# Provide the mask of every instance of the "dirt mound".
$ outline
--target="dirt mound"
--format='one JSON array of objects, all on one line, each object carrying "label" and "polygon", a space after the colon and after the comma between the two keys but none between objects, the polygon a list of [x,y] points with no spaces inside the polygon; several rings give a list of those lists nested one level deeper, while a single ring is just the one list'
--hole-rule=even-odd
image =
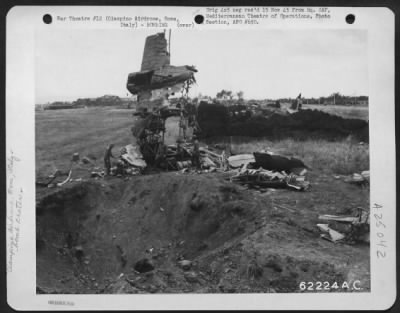
[{"label": "dirt mound", "polygon": [[339,116],[333,115],[317,110],[303,110],[295,113],[286,115],[278,114],[274,114],[269,117],[259,116],[254,116],[243,122],[231,123],[231,135],[244,136],[252,136],[256,137],[263,136],[275,139],[293,138],[303,140],[311,138],[316,139],[339,140],[347,137],[351,135],[362,141],[368,142],[368,122],[358,119],[346,119]]},{"label": "dirt mound", "polygon": [[256,115],[246,114],[240,118],[230,116],[229,112],[229,108],[217,103],[206,103],[202,102],[199,106],[198,111],[198,120],[201,131],[202,137],[223,136],[238,136],[265,137],[271,140],[278,140],[286,138],[292,138],[300,140],[313,139],[319,139],[336,140],[345,138],[351,135],[360,141],[369,142],[369,137],[368,122],[358,119],[348,119],[344,118],[317,110],[302,110],[292,114],[279,113],[273,113],[272,115],[258,114]]},{"label": "dirt mound", "polygon": [[299,282],[318,281],[341,282],[359,279],[364,290],[369,290],[369,246],[336,245],[320,238],[320,233],[316,225],[320,213],[340,214],[329,209],[333,200],[338,208],[351,202],[355,205],[368,206],[364,191],[354,186],[348,187],[334,179],[327,181],[325,177],[312,176],[313,186],[312,193],[281,190],[271,190],[265,193],[249,190],[225,181],[217,174],[183,174],[173,172],[132,177],[128,180],[111,177],[106,179],[72,183],[60,189],[38,189],[37,218],[37,293],[169,293],[300,292]]},{"label": "dirt mound", "polygon": [[256,210],[249,197],[245,195],[234,186],[212,176],[179,176],[175,173],[143,176],[133,178],[129,181],[97,182],[80,183],[43,197],[37,205],[37,272],[39,291],[46,292],[45,286],[51,286],[51,292],[99,292],[122,272],[130,272],[138,261],[149,258],[156,269],[175,267],[179,259],[192,259],[201,253],[212,250],[252,229],[245,226],[255,219]]}]

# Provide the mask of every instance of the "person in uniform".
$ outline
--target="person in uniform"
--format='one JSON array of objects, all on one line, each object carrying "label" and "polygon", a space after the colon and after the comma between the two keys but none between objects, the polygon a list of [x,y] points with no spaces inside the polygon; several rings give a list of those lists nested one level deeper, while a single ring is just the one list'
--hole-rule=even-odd
[{"label": "person in uniform", "polygon": [[199,147],[200,149],[199,142],[196,136],[193,136],[193,145],[192,162],[193,165],[196,166],[197,169],[201,169],[200,158],[200,152]]},{"label": "person in uniform", "polygon": [[291,109],[296,110],[296,111],[301,110],[302,105],[301,94],[301,92],[292,104]]},{"label": "person in uniform", "polygon": [[182,145],[184,142],[180,137],[177,141],[177,158],[176,156],[177,161],[182,161],[184,157],[184,151]]},{"label": "person in uniform", "polygon": [[105,152],[104,159],[105,175],[110,175],[111,165],[111,158],[115,158],[112,153],[112,150],[114,146],[114,144],[110,144],[107,148]]}]

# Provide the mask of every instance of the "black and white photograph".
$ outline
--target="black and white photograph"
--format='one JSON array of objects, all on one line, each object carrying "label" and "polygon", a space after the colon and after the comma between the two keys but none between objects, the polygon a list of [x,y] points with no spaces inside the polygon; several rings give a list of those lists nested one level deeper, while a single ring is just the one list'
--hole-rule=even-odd
[{"label": "black and white photograph", "polygon": [[367,40],[365,31],[220,31],[206,32],[166,30],[160,32],[140,31],[131,33],[99,32],[38,33],[36,53],[36,160],[37,190],[36,225],[37,293],[194,293],[295,292],[315,290],[369,292],[369,165]]},{"label": "black and white photograph", "polygon": [[[372,195],[374,175],[369,175],[372,164],[374,123],[371,111],[376,90],[370,81],[376,65],[371,66],[371,44],[369,30],[356,25],[357,19],[343,18],[343,24],[356,24],[352,27],[298,27],[277,27],[207,28],[207,14],[196,15],[192,26],[176,19],[171,11],[158,20],[152,20],[150,7],[147,18],[130,19],[112,14],[121,28],[97,28],[90,25],[112,18],[93,14],[88,21],[85,16],[58,13],[43,17],[42,25],[33,32],[33,117],[32,122],[34,187],[32,252],[35,260],[35,294],[39,297],[46,295],[286,294],[370,294],[373,285],[371,259],[386,256],[387,235],[384,231],[389,214],[379,217],[371,213],[386,207]],[[371,243],[379,227],[383,228],[380,248]],[[17,167],[23,155],[12,152],[10,165]],[[15,187],[13,195],[22,203],[22,189]],[[84,27],[61,27],[67,21]],[[177,22],[178,27],[167,27],[163,22]],[[232,10],[222,16],[229,20]],[[11,212],[19,218],[20,210]]]}]

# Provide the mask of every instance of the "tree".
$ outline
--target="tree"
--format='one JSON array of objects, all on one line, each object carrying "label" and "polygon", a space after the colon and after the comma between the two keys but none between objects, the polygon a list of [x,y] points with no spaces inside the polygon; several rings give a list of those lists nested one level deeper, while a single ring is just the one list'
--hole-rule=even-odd
[{"label": "tree", "polygon": [[218,99],[222,99],[226,97],[229,97],[227,98],[231,99],[233,98],[233,94],[232,91],[226,90],[222,89],[224,90],[222,90],[216,94],[216,98]]},{"label": "tree", "polygon": [[343,100],[343,96],[338,92],[336,92],[332,94],[328,97],[332,98],[333,105],[334,104],[342,104]]},{"label": "tree", "polygon": [[243,91],[240,91],[236,93],[237,96],[239,100],[242,100],[243,99],[243,95],[244,95]]}]

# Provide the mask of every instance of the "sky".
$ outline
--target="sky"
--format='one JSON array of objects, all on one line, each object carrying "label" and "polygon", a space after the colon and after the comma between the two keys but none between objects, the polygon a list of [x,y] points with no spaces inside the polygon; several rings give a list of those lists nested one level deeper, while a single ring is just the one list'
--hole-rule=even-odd
[{"label": "sky", "polygon": [[[314,97],[327,96],[335,92],[351,96],[360,95],[368,95],[368,75],[367,32],[362,30],[267,30],[173,30],[171,37],[171,65],[195,65],[199,72],[195,75],[197,83],[190,91],[190,96],[205,95],[214,96],[221,90],[243,91],[246,99],[261,99],[294,98],[301,92],[303,97]],[[35,58],[35,85],[36,103],[45,103],[55,101],[72,101],[78,98],[97,97],[107,94],[123,97],[130,96],[126,88],[126,81],[129,73],[139,71],[146,37],[158,32],[154,30],[50,30],[39,31],[36,35]]]}]

